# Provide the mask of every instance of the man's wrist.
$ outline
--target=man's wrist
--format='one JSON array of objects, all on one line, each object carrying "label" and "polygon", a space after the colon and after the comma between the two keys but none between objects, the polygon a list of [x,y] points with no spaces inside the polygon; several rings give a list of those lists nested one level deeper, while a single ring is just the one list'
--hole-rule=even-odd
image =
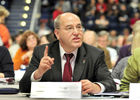
[{"label": "man's wrist", "polygon": [[39,79],[35,79],[34,77],[35,71],[34,71],[31,76],[31,80],[32,82],[36,82],[40,81],[42,77]]},{"label": "man's wrist", "polygon": [[33,76],[35,80],[37,80],[41,78],[43,74],[37,69],[34,74],[34,76]]},{"label": "man's wrist", "polygon": [[105,91],[105,87],[102,83],[96,82],[93,84],[98,84],[99,85],[101,90],[100,91],[99,93],[101,93]]},{"label": "man's wrist", "polygon": [[91,94],[97,94],[101,92],[101,88],[99,84],[93,83],[92,82],[93,86],[93,92],[92,90]]}]

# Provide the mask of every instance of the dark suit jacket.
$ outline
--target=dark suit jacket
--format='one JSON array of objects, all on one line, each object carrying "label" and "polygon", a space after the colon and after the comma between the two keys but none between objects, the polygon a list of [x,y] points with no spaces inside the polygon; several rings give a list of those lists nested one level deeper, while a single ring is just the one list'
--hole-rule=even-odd
[{"label": "dark suit jacket", "polygon": [[7,48],[3,46],[0,46],[0,72],[3,73],[4,73],[5,77],[14,77],[13,63],[9,52]]},{"label": "dark suit jacket", "polygon": [[[78,50],[77,56],[74,69],[73,76],[73,81],[79,81],[83,79],[87,79],[93,82],[99,82],[101,83],[105,86],[106,90],[104,91],[113,91],[116,89],[115,84],[107,67],[104,60],[104,53],[98,49],[92,46],[86,45],[88,44],[83,43],[81,47]],[[57,41],[54,42],[48,45],[48,56],[52,57],[55,59],[51,69],[49,70],[45,73],[40,81],[42,82],[45,81],[58,82],[62,81],[61,61],[60,54],[59,46],[59,42]],[[25,73],[19,84],[21,93],[22,92],[30,92],[31,84],[31,79],[30,81],[31,75],[38,67],[40,62],[40,61],[44,54],[44,52],[46,45],[42,45],[37,47],[34,50],[33,56],[30,63],[29,67],[27,68]]]}]

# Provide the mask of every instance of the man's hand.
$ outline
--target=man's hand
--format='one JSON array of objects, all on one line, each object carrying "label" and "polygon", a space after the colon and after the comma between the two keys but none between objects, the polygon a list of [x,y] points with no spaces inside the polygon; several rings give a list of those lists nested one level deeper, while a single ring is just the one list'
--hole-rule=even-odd
[{"label": "man's hand", "polygon": [[36,80],[41,78],[42,77],[44,73],[50,69],[51,69],[52,64],[54,64],[54,58],[49,57],[48,54],[48,46],[46,46],[44,53],[44,55],[40,62],[40,64],[38,68],[35,72],[34,75],[34,79]]},{"label": "man's hand", "polygon": [[101,90],[101,88],[98,84],[90,82],[89,80],[83,80],[79,81],[82,83],[82,94],[88,94],[86,93],[96,94],[100,92]]}]

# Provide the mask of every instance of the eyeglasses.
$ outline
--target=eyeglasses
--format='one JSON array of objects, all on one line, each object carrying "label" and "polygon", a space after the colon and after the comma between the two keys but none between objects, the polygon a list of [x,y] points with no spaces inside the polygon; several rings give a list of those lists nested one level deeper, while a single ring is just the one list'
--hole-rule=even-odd
[{"label": "eyeglasses", "polygon": [[83,26],[81,25],[77,25],[76,27],[69,25],[65,27],[64,30],[69,32],[72,33],[76,30],[76,31],[81,32],[83,31]]}]

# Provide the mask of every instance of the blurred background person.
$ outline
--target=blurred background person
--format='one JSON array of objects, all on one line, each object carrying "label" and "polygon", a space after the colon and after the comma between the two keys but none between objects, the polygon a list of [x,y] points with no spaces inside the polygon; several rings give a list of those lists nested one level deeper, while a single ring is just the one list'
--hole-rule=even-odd
[{"label": "blurred background person", "polygon": [[51,33],[51,29],[49,28],[47,24],[49,22],[45,23],[47,22],[42,22],[41,21],[40,26],[38,33],[39,37],[43,36],[41,35],[46,35]]},{"label": "blurred background person", "polygon": [[96,31],[98,31],[98,32],[102,30],[108,30],[109,21],[108,20],[104,14],[102,14],[99,16],[100,17],[95,20],[96,27]]},{"label": "blurred background person", "polygon": [[[124,70],[127,65],[127,61],[130,56],[125,56],[127,57],[123,57],[117,64],[113,69],[112,72],[112,76],[113,78],[121,80],[122,79]],[[133,39],[133,35],[132,34],[130,35],[129,36],[127,40],[127,44],[131,44]]]},{"label": "blurred background person", "polygon": [[10,44],[9,45],[10,34],[8,29],[5,24],[5,18],[9,16],[10,13],[9,12],[6,8],[0,5],[0,36],[3,42],[4,46],[7,46],[5,47],[9,48]]},{"label": "blurred background person", "polygon": [[27,67],[32,56],[33,51],[36,45],[37,46],[38,45],[40,41],[37,35],[35,35],[37,34],[29,30],[28,30],[24,32],[21,39],[20,43],[20,47],[16,53],[13,59],[14,65],[14,70],[18,70],[23,68],[21,67],[25,68],[24,67],[26,68]]},{"label": "blurred background person", "polygon": [[88,44],[93,46],[97,47],[97,35],[95,31],[90,30],[86,30],[84,33],[83,41]]},{"label": "blurred background person", "polygon": [[116,67],[116,66],[121,59],[125,57],[127,57],[131,55],[131,46],[133,39],[133,34],[129,35],[126,41],[126,45],[122,46],[119,50],[118,54],[118,58],[114,67]]},{"label": "blurred background person", "polygon": [[[109,33],[108,32],[103,30],[104,31],[100,31],[98,34],[98,46],[99,48],[103,48],[106,49],[106,54],[108,51],[109,55],[108,57],[107,55],[108,61],[108,62],[112,63],[108,66],[110,70],[111,68],[112,70],[112,66],[113,68],[115,63],[117,59],[118,54],[117,56],[117,51],[114,49],[110,47],[108,47],[109,39]],[[110,58],[110,59],[109,60],[109,58]]]},{"label": "blurred background person", "polygon": [[52,17],[53,15],[53,20],[59,15],[63,13],[62,8],[62,6],[60,4],[55,6],[55,11],[54,9],[53,14]]},{"label": "blurred background person", "polygon": [[0,36],[0,46],[3,46],[3,42]]},{"label": "blurred background person", "polygon": [[97,0],[96,7],[98,13],[100,14],[104,14],[107,10],[107,3],[106,5],[105,0]]},{"label": "blurred background person", "polygon": [[135,12],[132,18],[130,18],[130,27],[134,27],[132,26],[134,25],[136,21],[140,20],[140,16],[139,12]]},{"label": "blurred background person", "polygon": [[49,33],[51,34],[42,35],[40,38],[40,45],[45,44],[51,43],[52,42],[56,40],[55,35],[54,37],[54,33]]},{"label": "blurred background person", "polygon": [[117,45],[119,48],[120,49],[123,45],[124,38],[123,35],[118,35],[117,38]]},{"label": "blurred background person", "polygon": [[121,81],[120,90],[123,91],[127,92],[129,91],[129,87],[130,83],[140,83],[140,77],[139,79],[140,75],[140,42],[139,44],[140,40],[140,21],[138,21],[134,24],[133,28],[133,32],[134,34],[132,44],[131,51],[132,55],[128,58],[128,63],[124,71],[124,73],[123,77]]},{"label": "blurred background person", "polygon": [[9,77],[14,77],[13,63],[9,52],[7,48],[3,46],[0,46],[0,78]]},{"label": "blurred background person", "polygon": [[109,51],[105,48],[100,47],[97,42],[98,42],[98,37],[96,33],[96,32],[89,30],[88,30],[84,32],[83,41],[88,44],[96,47],[104,51],[105,55],[105,61],[109,69],[111,69],[111,63]]},{"label": "blurred background person", "polygon": [[9,49],[10,54],[12,58],[14,57],[17,51],[20,47],[19,43],[20,45],[20,41],[22,37],[23,31],[19,31],[19,32],[12,37],[11,36],[12,40],[12,43],[8,49]]}]

